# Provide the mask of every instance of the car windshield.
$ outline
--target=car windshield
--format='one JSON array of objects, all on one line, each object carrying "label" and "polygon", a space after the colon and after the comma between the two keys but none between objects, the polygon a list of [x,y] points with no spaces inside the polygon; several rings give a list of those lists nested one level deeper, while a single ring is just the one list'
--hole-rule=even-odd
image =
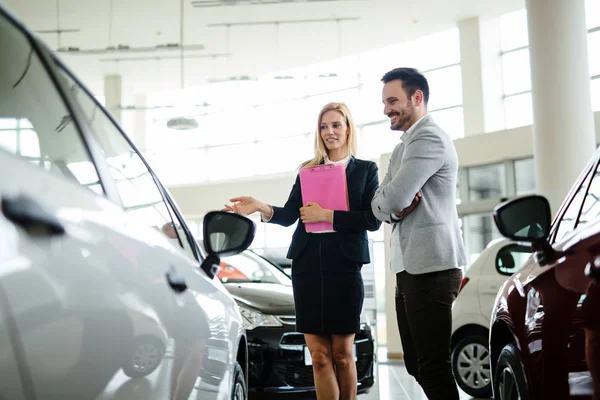
[{"label": "car windshield", "polygon": [[284,273],[268,261],[251,251],[246,251],[237,255],[221,258],[220,269],[217,275],[222,283],[230,283],[253,282],[281,284],[291,286],[291,279]]}]

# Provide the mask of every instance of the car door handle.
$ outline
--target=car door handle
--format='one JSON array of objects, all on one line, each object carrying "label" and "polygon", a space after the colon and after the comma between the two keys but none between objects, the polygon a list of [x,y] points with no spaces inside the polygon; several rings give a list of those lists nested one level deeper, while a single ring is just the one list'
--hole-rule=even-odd
[{"label": "car door handle", "polygon": [[55,216],[48,212],[33,199],[27,196],[21,194],[14,197],[2,197],[0,204],[3,213],[8,220],[28,230],[39,229],[41,228],[51,235],[60,235],[65,233],[65,229]]},{"label": "car door handle", "polygon": [[187,285],[184,279],[177,275],[175,272],[171,271],[166,273],[166,277],[169,285],[175,292],[180,293],[185,292],[183,291],[187,290]]}]

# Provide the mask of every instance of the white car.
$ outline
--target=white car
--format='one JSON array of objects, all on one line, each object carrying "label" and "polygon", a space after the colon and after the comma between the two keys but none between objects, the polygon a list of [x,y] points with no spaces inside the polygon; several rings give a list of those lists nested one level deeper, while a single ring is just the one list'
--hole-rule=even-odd
[{"label": "white car", "polygon": [[507,239],[498,239],[491,242],[467,270],[461,285],[461,289],[452,309],[452,336],[451,341],[452,355],[451,362],[455,379],[462,390],[474,397],[490,397],[492,393],[490,374],[490,366],[488,346],[489,327],[492,310],[498,290],[507,279],[520,268],[531,254],[531,249],[517,244]]},{"label": "white car", "polygon": [[247,248],[254,236],[255,224],[243,216],[219,212],[208,213],[203,223],[207,258],[203,258],[174,201],[120,127],[47,47],[0,5],[0,183],[0,398],[15,400],[172,399],[247,400],[247,343],[238,306],[214,274],[220,257],[235,254]]}]

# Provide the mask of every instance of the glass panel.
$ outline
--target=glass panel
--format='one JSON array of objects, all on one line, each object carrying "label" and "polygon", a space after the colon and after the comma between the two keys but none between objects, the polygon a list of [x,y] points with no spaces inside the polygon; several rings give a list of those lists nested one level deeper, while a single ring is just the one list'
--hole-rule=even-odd
[{"label": "glass panel", "polygon": [[600,169],[597,169],[593,177],[587,194],[581,212],[577,226],[577,228],[583,227],[589,223],[597,220],[600,213]]},{"label": "glass panel", "polygon": [[213,180],[239,178],[250,176],[256,172],[255,167],[256,162],[255,155],[255,144],[251,143],[250,144],[236,145],[208,148],[208,165],[212,166],[209,172],[209,179]]},{"label": "glass panel", "polygon": [[469,199],[472,201],[491,198],[500,198],[506,195],[505,168],[504,163],[484,166],[468,168],[468,177]]},{"label": "glass panel", "polygon": [[522,9],[517,11],[502,15],[500,18],[500,31],[501,47],[502,51],[505,51],[528,45],[528,27],[526,10]]},{"label": "glass panel", "polygon": [[430,113],[434,120],[452,139],[456,139],[464,137],[464,121],[463,108],[461,107],[452,108],[438,111],[434,111]]},{"label": "glass panel", "polygon": [[275,283],[286,285],[291,285],[290,278],[268,262],[250,252],[244,252],[239,254],[222,258],[221,261],[226,264],[218,273],[217,277],[223,282],[236,281],[249,281]]},{"label": "glass panel", "polygon": [[178,220],[170,206],[164,201],[162,193],[149,170],[141,157],[132,147],[115,124],[108,118],[105,112],[91,96],[65,71],[61,69],[74,98],[78,101],[92,128],[92,133],[103,153],[109,171],[119,193],[125,211],[141,224],[159,230],[169,238],[174,247],[183,248],[191,258],[195,258],[193,238],[187,236],[182,226],[182,222]]},{"label": "glass panel", "polygon": [[[15,154],[39,158],[39,160],[27,158],[40,168],[80,184],[77,176],[71,173],[68,167],[71,163],[92,163],[89,155],[78,130],[54,85],[27,38],[4,18],[0,18],[0,47],[2,54],[0,61],[0,92],[3,96],[0,105],[0,116],[3,126],[10,126],[17,129],[27,128],[19,133],[12,132],[9,139],[5,136],[6,132],[0,131],[0,139],[4,148]],[[93,181],[99,181],[94,169],[88,172],[94,175]],[[21,143],[15,143],[16,138],[20,138]],[[15,125],[18,118],[20,127]]]},{"label": "glass panel", "polygon": [[[249,126],[253,132],[253,137],[257,140],[262,140],[272,138],[277,138],[296,135],[308,132],[314,130],[316,126],[316,113],[312,116],[305,115],[306,111],[305,100],[291,100],[293,101],[279,102],[260,106],[256,108],[256,117],[252,122],[254,124]],[[252,139],[251,135],[248,139]]]},{"label": "glass panel", "polygon": [[391,153],[400,142],[401,132],[389,130],[389,123],[363,127],[358,138],[358,157],[365,159],[374,159],[379,158],[382,154]]},{"label": "glass panel", "polygon": [[588,171],[587,175],[583,182],[574,194],[570,203],[559,220],[557,232],[555,236],[555,242],[560,242],[563,238],[566,235],[574,229],[577,219],[577,217],[581,209],[586,191],[589,184],[591,173]]},{"label": "glass panel", "polygon": [[202,124],[198,129],[202,131],[206,138],[207,145],[220,145],[249,142],[254,140],[254,131],[248,127],[257,127],[254,109],[246,107],[233,107],[235,113],[229,110],[222,109],[216,110],[212,113],[206,116],[201,120]]},{"label": "glass panel", "polygon": [[463,101],[462,96],[462,88],[461,67],[457,65],[450,67],[436,70],[425,74],[429,84],[430,90],[430,97],[428,105],[428,109],[433,111],[438,109],[461,105]]},{"label": "glass panel", "polygon": [[476,214],[463,217],[463,231],[465,238],[465,243],[467,254],[467,260],[469,264],[474,262],[491,241],[502,237],[496,227],[491,214]]},{"label": "glass panel", "polygon": [[[586,25],[588,29],[600,26],[600,1],[596,0],[585,0],[586,18]],[[596,46],[595,49],[599,49]]]},{"label": "glass panel", "polygon": [[17,119],[15,118],[6,118],[0,117],[0,130],[12,129],[16,129],[17,127]]},{"label": "glass panel", "polygon": [[600,75],[600,30],[592,33],[588,34],[587,39],[588,49],[589,67],[591,76]]},{"label": "glass panel", "polygon": [[302,162],[312,158],[313,154],[312,147],[308,147],[306,141],[306,136],[299,136],[294,138],[289,138],[260,142],[257,143],[255,153],[253,156],[253,162],[255,166],[255,174],[261,175],[292,171],[298,168]]},{"label": "glass panel", "polygon": [[503,86],[505,95],[531,90],[531,78],[529,54],[529,48],[502,55]]},{"label": "glass panel", "polygon": [[[424,36],[412,42],[412,48],[413,52],[404,54],[411,54],[411,58],[415,58],[410,62],[422,71],[424,71],[448,65],[460,63],[460,51],[459,32],[458,28],[453,28]],[[460,66],[459,68],[459,77],[460,75]],[[462,87],[459,91],[462,92]]]},{"label": "glass panel", "polygon": [[17,130],[0,130],[0,148],[13,154],[17,154]]},{"label": "glass panel", "polygon": [[505,121],[506,129],[509,129],[517,127],[531,125],[533,122],[533,114],[531,93],[520,94],[522,95],[511,96],[504,99],[505,115]]},{"label": "glass panel", "polygon": [[535,163],[533,157],[528,159],[518,160],[514,161],[515,178],[516,188],[516,195],[519,196],[531,194],[534,194],[536,189],[535,182]]},{"label": "glass panel", "polygon": [[591,82],[591,87],[592,107],[593,111],[600,111],[600,78],[596,78],[598,79],[593,79]]},{"label": "glass panel", "polygon": [[206,147],[197,149],[190,149],[173,152],[150,153],[144,156],[145,158],[161,181],[165,185],[196,183],[202,182],[208,179],[209,167]]},{"label": "glass panel", "polygon": [[361,87],[359,98],[359,104],[355,110],[352,110],[356,123],[366,123],[389,119],[384,113],[384,106],[382,103],[382,95],[383,83],[376,83],[374,84],[368,84]]},{"label": "glass panel", "polygon": [[27,157],[41,157],[39,140],[36,132],[32,130],[21,130],[19,135],[20,143],[20,155]]}]

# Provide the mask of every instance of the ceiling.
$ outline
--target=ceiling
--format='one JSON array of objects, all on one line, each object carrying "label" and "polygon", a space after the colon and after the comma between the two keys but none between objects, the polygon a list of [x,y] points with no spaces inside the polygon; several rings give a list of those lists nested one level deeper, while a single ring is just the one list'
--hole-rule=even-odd
[{"label": "ceiling", "polygon": [[[185,52],[184,86],[200,85],[210,78],[259,74],[330,59],[396,43],[456,26],[460,19],[476,16],[494,16],[524,7],[524,0],[454,0],[424,0],[420,1],[394,0],[184,0],[184,45],[191,48]],[[173,89],[181,86],[180,52],[176,46],[174,50],[152,50],[157,46],[180,43],[180,0],[0,0],[13,11],[53,49],[68,47],[78,48],[81,53],[59,53],[95,94],[103,95],[103,77],[108,74],[122,74],[124,95],[131,96],[135,93]],[[80,54],[85,51],[100,50],[120,45],[130,46],[129,52],[107,52],[96,54]],[[57,29],[66,30],[59,35]]]}]

